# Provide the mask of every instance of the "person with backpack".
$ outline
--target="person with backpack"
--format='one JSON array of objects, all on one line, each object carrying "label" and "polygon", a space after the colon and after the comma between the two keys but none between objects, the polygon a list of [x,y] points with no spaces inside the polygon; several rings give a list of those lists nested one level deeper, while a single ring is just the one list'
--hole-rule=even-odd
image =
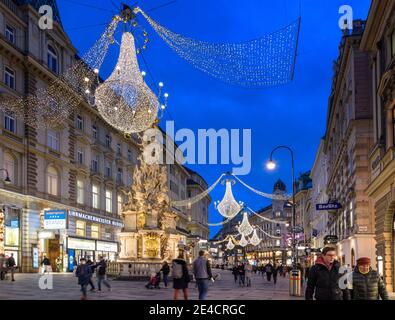
[{"label": "person with backpack", "polygon": [[11,281],[15,281],[14,276],[15,271],[16,267],[16,263],[14,257],[13,258],[13,253],[11,253],[11,255],[7,260],[7,266],[11,273]]},{"label": "person with backpack", "polygon": [[86,300],[87,298],[87,290],[86,290],[89,283],[90,278],[91,280],[92,271],[91,267],[86,264],[86,262],[85,258],[80,258],[80,263],[76,269],[76,277],[78,277],[78,283],[81,287],[81,289],[82,295],[81,300]]},{"label": "person with backpack", "polygon": [[213,280],[210,264],[208,260],[204,257],[205,253],[206,252],[202,250],[200,251],[199,252],[199,256],[193,263],[193,273],[198,287],[199,295],[199,300],[205,300],[205,298],[207,294],[209,282],[212,278]]},{"label": "person with backpack", "polygon": [[168,277],[170,272],[170,268],[167,262],[168,261],[165,261],[162,266],[162,267],[159,272],[162,272],[163,276],[163,281],[166,289],[168,286]]},{"label": "person with backpack", "polygon": [[184,299],[188,301],[188,283],[190,282],[190,278],[188,270],[186,261],[184,259],[183,253],[180,253],[177,259],[172,260],[172,270],[173,288],[175,289],[174,296],[174,300],[178,300],[179,292],[181,290],[183,291]]},{"label": "person with backpack", "polygon": [[110,292],[112,290],[111,287],[106,278],[106,272],[107,264],[103,257],[101,255],[99,258],[100,260],[96,265],[95,267],[97,268],[97,277],[98,291],[101,292],[101,283],[102,283],[107,287]]},{"label": "person with backpack", "polygon": [[357,260],[357,265],[352,273],[351,277],[349,278],[348,289],[350,293],[352,300],[379,300],[380,298],[383,300],[389,300],[388,292],[387,291],[384,282],[376,270],[371,269],[371,261],[368,257],[364,257]]}]

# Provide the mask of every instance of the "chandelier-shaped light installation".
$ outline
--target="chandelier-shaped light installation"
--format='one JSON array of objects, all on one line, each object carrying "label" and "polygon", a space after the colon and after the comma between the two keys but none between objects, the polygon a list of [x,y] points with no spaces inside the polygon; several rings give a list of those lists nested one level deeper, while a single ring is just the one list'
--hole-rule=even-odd
[{"label": "chandelier-shaped light installation", "polygon": [[246,236],[242,235],[240,241],[239,240],[239,245],[243,247],[247,246],[249,242],[248,241],[245,237]]},{"label": "chandelier-shaped light installation", "polygon": [[109,124],[126,133],[131,133],[140,132],[150,127],[154,122],[157,116],[159,104],[158,98],[156,96],[145,83],[143,76],[139,69],[135,48],[134,37],[130,32],[123,32],[119,58],[115,68],[109,78],[96,89],[95,98],[96,105],[101,115]]},{"label": "chandelier-shaped light installation", "polygon": [[243,215],[243,219],[239,227],[238,228],[238,232],[244,236],[249,236],[254,230],[254,229],[249,222],[248,217],[248,216],[247,212],[244,212]]},{"label": "chandelier-shaped light installation", "polygon": [[232,191],[232,183],[234,183],[230,180],[226,180],[225,185],[226,183],[226,188],[224,197],[223,198],[220,202],[215,202],[214,204],[219,213],[226,218],[231,219],[237,215],[241,210],[243,207],[243,203],[241,202],[238,203],[234,198]]},{"label": "chandelier-shaped light installation", "polygon": [[254,229],[253,234],[254,235],[250,238],[249,243],[254,246],[257,246],[261,241],[262,240],[258,237],[256,229]]},{"label": "chandelier-shaped light installation", "polygon": [[230,238],[229,239],[229,240],[226,246],[227,249],[229,250],[233,250],[235,246]]},{"label": "chandelier-shaped light installation", "polygon": [[275,32],[254,40],[238,43],[211,43],[192,39],[173,32],[158,24],[139,8],[135,12],[141,12],[151,26],[166,43],[181,57],[198,69],[214,77],[231,84],[247,87],[263,87],[279,85],[287,83],[293,79],[300,26],[300,18],[289,25]]}]

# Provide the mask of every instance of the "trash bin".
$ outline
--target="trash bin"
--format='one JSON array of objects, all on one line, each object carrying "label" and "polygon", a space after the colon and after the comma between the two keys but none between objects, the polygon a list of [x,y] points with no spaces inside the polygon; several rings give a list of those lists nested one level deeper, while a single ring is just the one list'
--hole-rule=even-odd
[{"label": "trash bin", "polygon": [[293,269],[290,273],[290,295],[293,296],[302,296],[301,283],[301,271],[297,269]]}]

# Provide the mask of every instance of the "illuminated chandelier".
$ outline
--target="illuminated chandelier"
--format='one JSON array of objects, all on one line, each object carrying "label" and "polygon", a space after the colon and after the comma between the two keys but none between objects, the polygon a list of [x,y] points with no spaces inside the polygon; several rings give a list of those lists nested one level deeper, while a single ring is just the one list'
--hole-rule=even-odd
[{"label": "illuminated chandelier", "polygon": [[243,215],[243,219],[239,227],[238,226],[238,231],[241,235],[245,237],[245,236],[249,236],[254,230],[254,229],[249,222],[247,212],[244,212]]},{"label": "illuminated chandelier", "polygon": [[[101,115],[109,124],[126,133],[134,133],[143,131],[151,127],[157,117],[159,106],[159,102],[157,97],[146,84],[142,73],[140,72],[137,60],[134,37],[130,32],[123,32],[119,58],[116,66],[112,73],[107,80],[96,89],[95,96],[95,103]],[[165,104],[162,104],[161,109],[166,108]],[[160,90],[164,84],[160,82]],[[165,100],[169,96],[165,93]]]},{"label": "illuminated chandelier", "polygon": [[234,198],[232,191],[232,183],[234,183],[234,181],[230,180],[226,180],[226,189],[224,197],[220,202],[215,202],[214,204],[219,213],[226,218],[231,219],[237,215],[241,210],[243,207],[243,203],[241,202],[238,203]]},{"label": "illuminated chandelier", "polygon": [[242,233],[241,240],[239,241],[239,245],[243,247],[247,246],[248,244],[248,239],[247,241],[245,237]]},{"label": "illuminated chandelier", "polygon": [[262,240],[258,237],[256,229],[254,229],[253,234],[254,235],[250,238],[249,243],[254,246],[257,246],[261,241]]},{"label": "illuminated chandelier", "polygon": [[228,250],[233,250],[235,246],[230,238],[226,246]]}]

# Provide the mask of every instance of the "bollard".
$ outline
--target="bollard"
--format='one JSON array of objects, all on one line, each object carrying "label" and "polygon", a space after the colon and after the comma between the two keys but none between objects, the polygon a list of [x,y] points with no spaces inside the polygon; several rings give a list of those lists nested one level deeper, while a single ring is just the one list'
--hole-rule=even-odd
[{"label": "bollard", "polygon": [[290,271],[290,295],[293,296],[298,296],[298,297],[302,296],[301,283],[301,274],[300,270],[296,269],[294,269]]}]

